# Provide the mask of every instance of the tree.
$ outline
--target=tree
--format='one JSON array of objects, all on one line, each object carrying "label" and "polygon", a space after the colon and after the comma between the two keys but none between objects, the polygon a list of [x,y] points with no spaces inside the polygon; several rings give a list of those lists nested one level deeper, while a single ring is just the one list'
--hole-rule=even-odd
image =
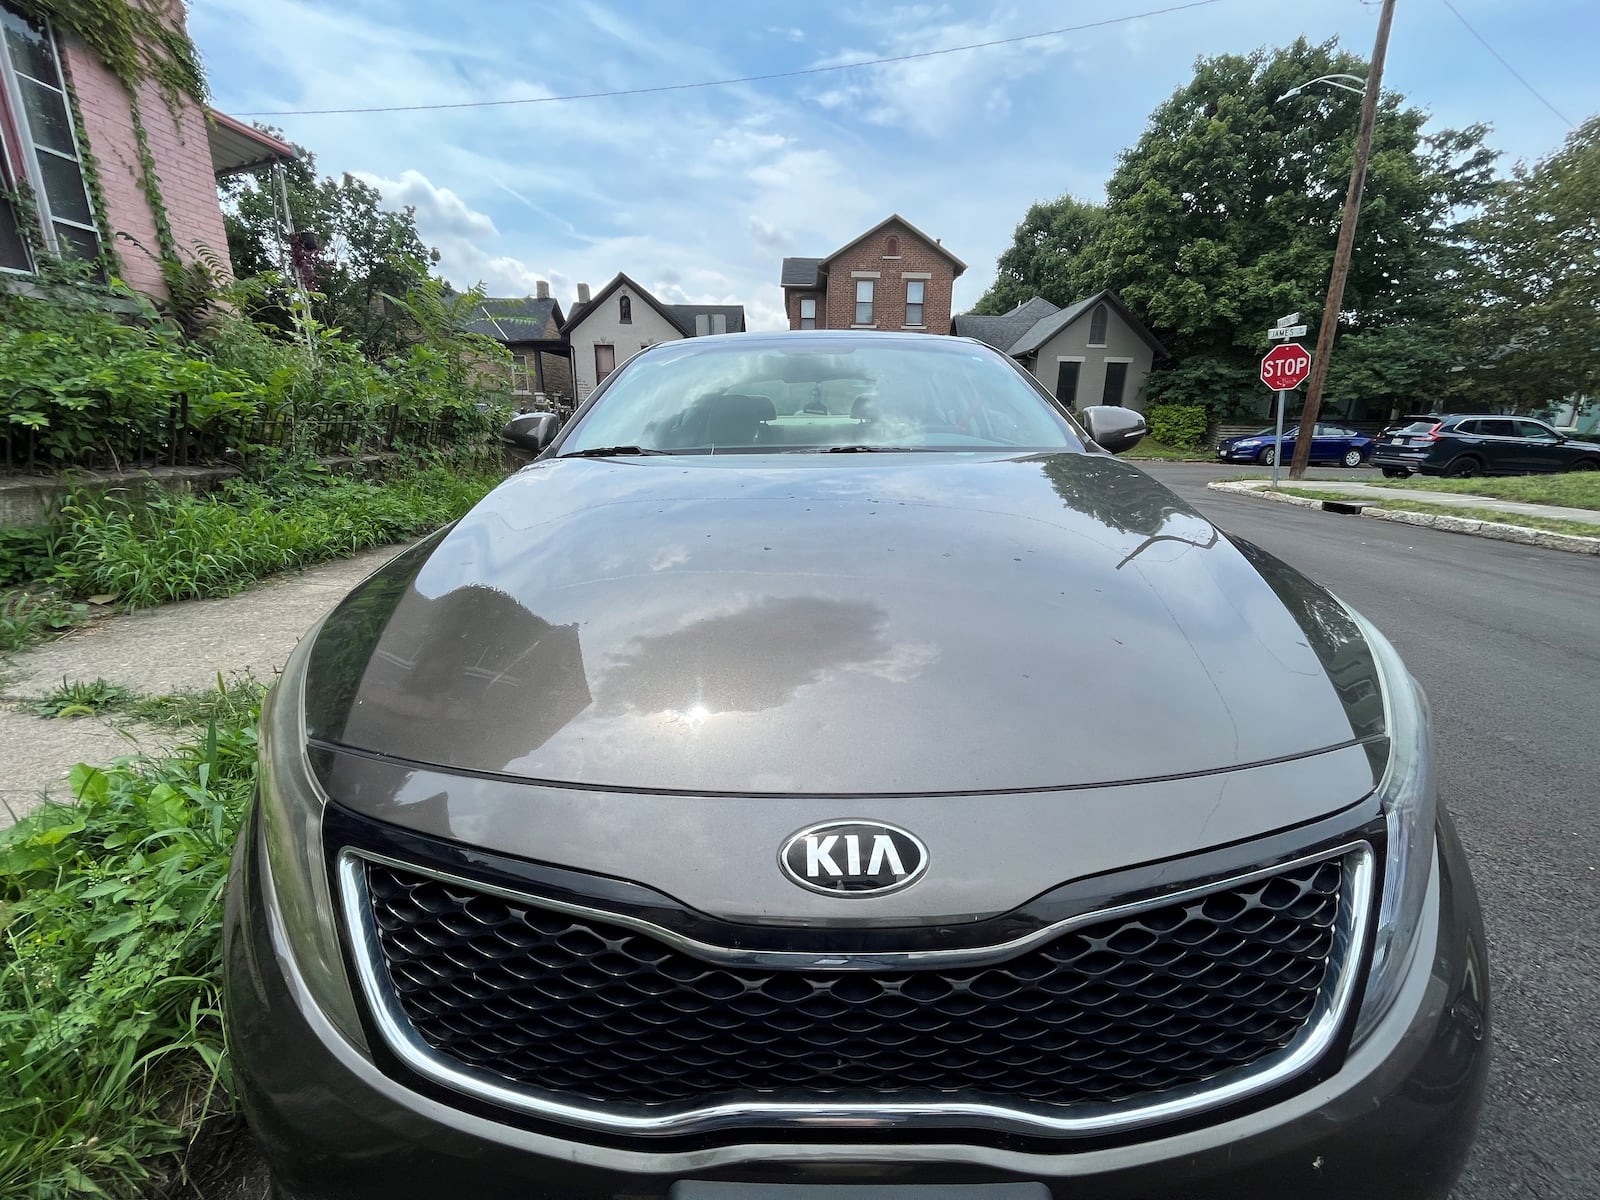
[{"label": "tree", "polygon": [[1016,229],[1012,245],[999,257],[995,281],[975,305],[975,313],[1003,314],[1037,294],[1064,308],[1089,293],[1088,282],[1093,276],[1084,254],[1093,245],[1105,215],[1104,206],[1064,195],[1053,201],[1034,203]]},{"label": "tree", "polygon": [[[1200,59],[1192,81],[1155,110],[1139,142],[1124,153],[1109,182],[1103,213],[1065,197],[1059,238],[1050,220],[1052,206],[1035,205],[1002,261],[1001,277],[990,293],[1003,309],[1021,280],[1041,291],[1047,279],[1065,280],[1071,296],[1049,295],[1058,304],[1110,286],[1145,319],[1173,355],[1150,379],[1151,397],[1204,404],[1217,415],[1264,409],[1270,395],[1255,380],[1266,328],[1287,311],[1318,312],[1327,283],[1360,111],[1354,96],[1315,88],[1279,103],[1289,90],[1328,73],[1364,74],[1365,62],[1329,42],[1313,46],[1303,39],[1282,50]],[[1494,156],[1483,146],[1483,128],[1423,136],[1425,114],[1385,92],[1379,108],[1362,214],[1328,392],[1330,412],[1359,416],[1364,405],[1379,415],[1392,403],[1413,405],[1456,352],[1447,315],[1459,298],[1449,285],[1461,273],[1464,239],[1455,214],[1483,198]]]},{"label": "tree", "polygon": [[[312,314],[321,324],[340,329],[372,359],[379,360],[406,347],[410,317],[384,297],[406,297],[429,279],[430,267],[438,261],[438,251],[427,248],[418,236],[413,208],[385,209],[378,190],[346,173],[337,179],[317,176],[314,156],[302,149],[301,156],[283,167],[294,238],[289,250],[293,270],[313,293]],[[229,249],[235,274],[245,278],[284,269],[285,233],[275,179],[233,175],[220,184]],[[275,323],[287,324],[281,305]],[[269,310],[255,315],[272,320],[276,315]]]},{"label": "tree", "polygon": [[1465,373],[1488,397],[1524,411],[1547,408],[1572,396],[1600,394],[1600,116],[1595,116],[1569,135],[1561,150],[1531,165],[1517,163],[1511,178],[1498,184],[1479,218],[1471,224],[1478,254],[1464,281],[1473,306],[1471,324],[1476,350]]}]

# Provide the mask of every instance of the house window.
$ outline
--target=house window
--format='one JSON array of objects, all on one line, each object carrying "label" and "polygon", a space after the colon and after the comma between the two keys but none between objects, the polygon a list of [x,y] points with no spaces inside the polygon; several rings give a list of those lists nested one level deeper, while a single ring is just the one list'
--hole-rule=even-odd
[{"label": "house window", "polygon": [[1090,332],[1088,346],[1102,347],[1106,345],[1108,326],[1108,310],[1106,304],[1100,304],[1094,310],[1091,316]]},{"label": "house window", "polygon": [[1059,362],[1059,368],[1055,396],[1069,411],[1075,410],[1077,405],[1077,392],[1082,362],[1078,360],[1065,360]]},{"label": "house window", "polygon": [[523,354],[512,354],[512,393],[521,395],[529,394],[528,363],[527,356]]},{"label": "house window", "polygon": [[906,311],[905,325],[919,327],[925,325],[924,314],[925,280],[909,280],[907,284]]},{"label": "house window", "polygon": [[1124,394],[1129,364],[1125,362],[1107,362],[1103,392],[1102,404],[1113,406],[1123,406]]},{"label": "house window", "polygon": [[873,321],[874,280],[868,279],[858,279],[856,283],[856,297],[854,323],[858,325],[870,325]]},{"label": "house window", "polygon": [[799,305],[799,329],[816,329],[816,316],[817,300],[811,296],[800,300]]},{"label": "house window", "polygon": [[615,369],[616,364],[614,346],[607,344],[597,344],[594,349],[596,384],[603,382]]},{"label": "house window", "polygon": [[886,258],[896,258],[900,257],[900,242],[897,236],[891,235],[886,240],[884,253]]},{"label": "house window", "polygon": [[632,323],[631,308],[631,298],[625,294],[619,297],[619,322],[625,324]]},{"label": "house window", "polygon": [[[87,193],[55,42],[47,27],[27,19],[0,2],[0,34],[6,53],[0,55],[0,139],[10,160],[11,175],[30,184],[46,245],[57,254],[94,262],[100,251],[100,241]],[[17,233],[17,214],[13,209],[0,219],[0,247],[8,244],[7,230]],[[12,267],[15,250],[0,248],[0,264]],[[13,149],[10,144],[13,133],[19,144]]]}]

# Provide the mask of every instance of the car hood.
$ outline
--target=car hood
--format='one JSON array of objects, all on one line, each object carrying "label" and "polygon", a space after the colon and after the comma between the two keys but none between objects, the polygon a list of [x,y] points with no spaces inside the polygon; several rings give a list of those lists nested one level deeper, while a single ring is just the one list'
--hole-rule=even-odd
[{"label": "car hood", "polygon": [[1347,612],[1326,592],[1251,545],[1233,541],[1149,476],[1106,455],[1065,454],[1014,456],[955,454],[711,456],[542,461],[510,478],[456,525],[404,553],[357,588],[322,624],[307,661],[305,723],[312,743],[448,770],[604,789],[661,792],[855,796],[1061,789],[1240,769],[1382,738],[1384,708],[1372,656]]}]

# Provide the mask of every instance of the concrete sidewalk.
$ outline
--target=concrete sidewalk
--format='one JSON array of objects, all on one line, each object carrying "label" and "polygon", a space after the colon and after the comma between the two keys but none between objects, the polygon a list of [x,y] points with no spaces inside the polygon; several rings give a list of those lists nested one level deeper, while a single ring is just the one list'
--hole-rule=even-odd
[{"label": "concrete sidewalk", "polygon": [[[1290,490],[1274,491],[1268,480],[1223,480],[1206,484],[1208,490],[1244,495],[1301,507],[1353,512],[1363,517],[1600,557],[1600,514],[1590,510],[1495,500],[1486,497],[1433,494],[1382,488],[1362,484],[1310,482],[1283,485],[1287,488],[1300,488],[1339,497],[1338,501],[1309,498],[1292,494]],[[1381,507],[1384,501],[1416,499],[1429,504],[1440,501],[1439,508],[1495,510],[1495,520],[1458,516],[1445,512],[1419,512]],[[1560,533],[1518,525],[1517,521],[1535,514],[1582,522],[1593,528],[1594,536]]]},{"label": "concrete sidewalk", "polygon": [[303,633],[363,578],[405,548],[395,545],[273,579],[231,597],[178,603],[107,618],[59,640],[16,655],[0,669],[0,827],[36,806],[42,793],[65,799],[68,773],[78,761],[103,762],[142,749],[160,749],[181,734],[107,717],[47,720],[29,713],[16,702],[42,695],[65,682],[107,681],[147,695],[213,687],[220,672],[227,679],[249,674],[270,683]]},{"label": "concrete sidewalk", "polygon": [[[1422,489],[1392,488],[1340,480],[1316,480],[1282,481],[1282,486],[1338,493],[1352,498],[1376,502],[1402,500],[1419,502],[1446,508],[1464,508],[1492,510],[1512,516],[1537,516],[1600,525],[1600,511],[1595,510],[1506,500],[1476,495],[1436,492]],[[1258,490],[1270,486],[1269,481],[1238,481]]]}]

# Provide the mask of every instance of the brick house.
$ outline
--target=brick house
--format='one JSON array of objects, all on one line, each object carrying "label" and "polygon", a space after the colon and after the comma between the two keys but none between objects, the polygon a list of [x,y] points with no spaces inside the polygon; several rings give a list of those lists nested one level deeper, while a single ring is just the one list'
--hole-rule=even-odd
[{"label": "brick house", "polygon": [[1070,410],[1101,404],[1123,406],[1144,412],[1146,381],[1155,358],[1168,356],[1162,344],[1114,291],[1107,289],[1063,309],[1037,295],[1006,313],[995,315],[960,314],[952,319],[950,333],[982,341],[1012,356]]},{"label": "brick house", "polygon": [[741,333],[746,329],[743,305],[665,304],[626,275],[621,273],[591,298],[588,284],[578,284],[578,300],[564,325],[563,334],[569,343],[576,398],[581,403],[618,366],[639,350],[658,343],[712,334]]},{"label": "brick house", "polygon": [[933,239],[895,213],[825,258],[784,258],[780,271],[789,329],[875,329],[943,333],[950,327],[953,281],[965,271],[965,264]]},{"label": "brick house", "polygon": [[481,305],[479,318],[468,322],[466,329],[501,342],[512,356],[512,398],[519,409],[530,410],[546,406],[570,412],[575,402],[570,358],[571,350],[563,330],[565,319],[559,302],[551,297],[548,281],[537,281],[535,296],[516,298],[485,298]]},{"label": "brick house", "polygon": [[[258,168],[295,156],[294,148],[182,95],[169,98],[153,80],[139,82],[133,91],[70,29],[29,17],[15,0],[0,0],[0,275],[32,274],[42,256],[109,260],[125,283],[155,296],[166,295],[159,259],[168,252],[186,263],[209,257],[227,271],[227,243],[216,188],[217,175]],[[135,96],[152,169],[147,169],[135,123]],[[171,4],[166,18],[181,30],[184,19],[182,4]]]}]

